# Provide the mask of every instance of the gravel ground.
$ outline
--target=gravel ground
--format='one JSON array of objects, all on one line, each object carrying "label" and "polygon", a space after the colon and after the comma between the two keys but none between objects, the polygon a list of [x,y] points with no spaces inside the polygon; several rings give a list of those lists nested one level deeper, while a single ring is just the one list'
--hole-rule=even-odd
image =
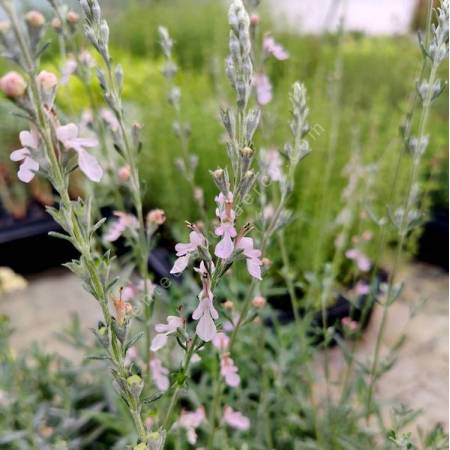
[{"label": "gravel ground", "polygon": [[[397,340],[402,333],[406,333],[407,339],[398,362],[378,386],[378,397],[384,401],[386,414],[394,407],[404,403],[416,409],[423,409],[424,413],[419,419],[419,425],[427,430],[437,422],[441,422],[448,430],[448,402],[449,398],[448,375],[448,274],[434,267],[421,264],[412,264],[404,267],[399,277],[405,281],[406,287],[402,296],[393,306],[390,313],[382,349],[383,354]],[[9,315],[16,330],[12,340],[12,346],[17,351],[28,348],[33,341],[37,341],[49,351],[59,351],[76,360],[77,354],[54,335],[70,322],[70,313],[78,313],[85,329],[94,326],[100,317],[100,310],[97,304],[83,289],[78,279],[63,269],[48,272],[28,279],[28,286],[25,290],[13,293],[0,298],[0,313]],[[380,321],[381,310],[377,309],[374,313],[370,326],[357,350],[359,357],[365,358],[370,354]],[[342,366],[342,359],[338,351],[333,350],[330,355],[335,374]],[[422,299],[427,301],[417,315],[409,321],[411,308]]]}]

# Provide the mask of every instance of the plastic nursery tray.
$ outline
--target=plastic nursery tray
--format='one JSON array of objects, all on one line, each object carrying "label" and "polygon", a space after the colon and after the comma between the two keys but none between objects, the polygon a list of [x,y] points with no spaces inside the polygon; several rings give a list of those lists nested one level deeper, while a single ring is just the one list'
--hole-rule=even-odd
[{"label": "plastic nursery tray", "polygon": [[33,202],[29,206],[26,216],[22,219],[15,219],[0,205],[0,266],[6,266],[18,273],[23,274],[34,273],[59,266],[77,256],[77,252],[69,242],[49,236],[49,231],[61,231],[60,227],[40,204]]}]

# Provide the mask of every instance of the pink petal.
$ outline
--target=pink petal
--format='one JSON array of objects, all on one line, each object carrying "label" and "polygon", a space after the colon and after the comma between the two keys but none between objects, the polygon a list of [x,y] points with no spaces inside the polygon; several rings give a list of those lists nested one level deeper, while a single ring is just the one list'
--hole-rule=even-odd
[{"label": "pink petal", "polygon": [[30,182],[34,177],[39,168],[39,164],[31,158],[30,157],[26,157],[20,167],[17,175],[20,180],[26,183]]},{"label": "pink petal", "polygon": [[167,335],[163,334],[157,334],[153,339],[151,343],[151,348],[150,346],[151,351],[155,352],[164,347],[167,342]]},{"label": "pink petal", "polygon": [[255,88],[256,92],[256,97],[259,104],[262,105],[268,104],[272,99],[272,86],[268,77],[264,74],[255,74],[254,79]]},{"label": "pink petal", "polygon": [[194,311],[192,315],[193,320],[197,320],[204,315],[208,308],[208,303],[207,305],[208,299],[204,299],[200,301],[197,307]]},{"label": "pink petal", "polygon": [[27,131],[21,131],[19,135],[19,137],[20,141],[23,146],[28,148],[35,149],[38,147],[38,136],[34,133]]},{"label": "pink petal", "polygon": [[79,146],[83,147],[87,147],[89,148],[98,146],[99,143],[97,139],[95,138],[77,138],[76,141]]},{"label": "pink petal", "polygon": [[246,262],[248,271],[251,276],[259,280],[262,280],[261,272],[261,268],[262,262],[255,258],[248,258]]},{"label": "pink petal", "polygon": [[10,159],[13,161],[21,161],[25,159],[26,157],[31,155],[30,151],[26,148],[22,148],[14,151],[10,154]]},{"label": "pink petal", "polygon": [[216,334],[216,327],[213,320],[209,314],[203,314],[198,323],[196,329],[196,333],[203,341],[208,342],[214,338]]},{"label": "pink petal", "polygon": [[176,274],[180,273],[184,271],[188,265],[189,261],[189,254],[185,255],[178,258],[177,258],[170,272],[172,274]]},{"label": "pink petal", "polygon": [[91,180],[95,182],[99,182],[103,175],[103,171],[95,157],[84,150],[78,150],[78,163],[81,171]]},{"label": "pink petal", "polygon": [[227,259],[232,255],[234,248],[233,242],[229,234],[224,234],[224,235],[221,241],[216,245],[215,250],[215,255],[223,259]]},{"label": "pink petal", "polygon": [[76,139],[78,135],[78,127],[75,123],[71,123],[64,126],[57,127],[56,130],[56,136],[59,141],[62,142],[65,147],[68,148],[66,144],[72,140]]}]

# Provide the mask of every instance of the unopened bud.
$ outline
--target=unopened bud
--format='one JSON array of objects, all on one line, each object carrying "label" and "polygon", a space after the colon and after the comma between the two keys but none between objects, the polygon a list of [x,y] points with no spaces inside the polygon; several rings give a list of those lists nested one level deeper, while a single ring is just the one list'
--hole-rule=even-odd
[{"label": "unopened bud", "polygon": [[260,309],[261,309],[266,305],[266,301],[265,297],[261,296],[257,296],[252,300],[252,304],[255,308]]},{"label": "unopened bud", "polygon": [[224,170],[220,168],[210,172],[214,180],[214,181],[221,192],[225,195],[227,194],[229,190],[226,172]]},{"label": "unopened bud", "polygon": [[69,10],[66,16],[66,18],[67,22],[71,24],[75,24],[79,22],[80,18],[80,17],[75,11]]},{"label": "unopened bud", "polygon": [[56,75],[54,73],[50,72],[44,70],[39,73],[36,79],[41,88],[46,91],[49,91],[55,87],[58,83],[58,79]]},{"label": "unopened bud", "polygon": [[232,301],[228,300],[226,300],[223,304],[223,308],[227,310],[232,310],[234,307],[234,305]]},{"label": "unopened bud", "polygon": [[118,169],[117,175],[120,180],[124,182],[128,181],[130,177],[131,172],[130,167],[129,165],[124,165]]},{"label": "unopened bud", "polygon": [[265,257],[261,259],[261,263],[262,262],[264,267],[268,268],[272,265],[272,261],[269,258]]},{"label": "unopened bud", "polygon": [[62,24],[59,18],[58,17],[54,17],[51,22],[51,24],[52,28],[56,31],[60,31],[62,28]]},{"label": "unopened bud", "polygon": [[19,97],[23,96],[26,90],[27,86],[26,82],[20,74],[14,71],[11,71],[4,75],[0,80],[0,90],[7,96],[12,98]]},{"label": "unopened bud", "polygon": [[254,27],[260,23],[260,16],[256,14],[252,14],[250,18],[250,25]]},{"label": "unopened bud", "polygon": [[158,226],[164,224],[166,220],[166,216],[165,212],[161,209],[153,209],[148,213],[146,218],[147,222],[147,224],[157,225]]},{"label": "unopened bud", "polygon": [[36,28],[40,28],[44,25],[45,21],[45,18],[39,11],[33,10],[31,11],[30,11],[25,15],[25,19],[27,23],[30,27]]}]

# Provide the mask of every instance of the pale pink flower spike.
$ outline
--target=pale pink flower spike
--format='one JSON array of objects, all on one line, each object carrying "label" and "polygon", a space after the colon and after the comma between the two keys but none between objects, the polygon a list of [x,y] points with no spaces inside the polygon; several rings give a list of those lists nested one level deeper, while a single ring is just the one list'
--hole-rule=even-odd
[{"label": "pale pink flower spike", "polygon": [[250,427],[250,421],[248,418],[238,411],[233,410],[230,406],[226,405],[224,408],[223,420],[230,426],[235,429],[241,431],[247,431]]}]

